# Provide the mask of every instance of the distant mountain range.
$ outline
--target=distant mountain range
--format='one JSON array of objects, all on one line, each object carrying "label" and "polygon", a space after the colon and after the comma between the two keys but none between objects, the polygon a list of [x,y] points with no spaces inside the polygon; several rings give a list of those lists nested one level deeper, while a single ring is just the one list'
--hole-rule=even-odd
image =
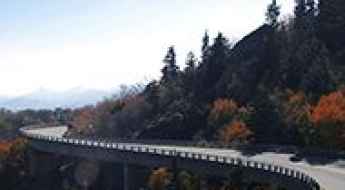
[{"label": "distant mountain range", "polygon": [[0,108],[4,108],[9,109],[15,111],[26,109],[54,109],[58,107],[61,108],[75,108],[80,107],[85,105],[94,104],[102,100],[107,97],[110,97],[114,94],[116,94],[116,90],[105,91],[92,89],[78,88],[74,88],[63,92],[58,92],[45,89],[40,89],[29,94],[17,97],[0,97]]}]

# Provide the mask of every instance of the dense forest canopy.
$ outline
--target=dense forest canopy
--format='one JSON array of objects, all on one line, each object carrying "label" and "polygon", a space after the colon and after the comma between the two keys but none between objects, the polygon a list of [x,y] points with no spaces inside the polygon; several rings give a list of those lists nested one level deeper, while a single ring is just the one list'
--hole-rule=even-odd
[{"label": "dense forest canopy", "polygon": [[297,0],[293,17],[279,20],[280,6],[273,0],[267,8],[265,23],[233,45],[222,33],[218,33],[213,40],[206,31],[202,38],[201,55],[198,59],[192,51],[186,58],[186,65],[182,71],[176,62],[175,46],[169,47],[163,61],[161,80],[152,81],[141,90],[126,95],[119,99],[105,101],[92,108],[82,110],[79,118],[75,119],[75,125],[80,133],[103,135],[110,137],[131,138],[217,141],[223,143],[245,143],[286,144],[338,148],[344,148],[345,132],[343,117],[345,117],[344,100],[345,65],[343,64],[345,52],[344,32],[345,28],[345,3],[340,0],[325,1]]}]

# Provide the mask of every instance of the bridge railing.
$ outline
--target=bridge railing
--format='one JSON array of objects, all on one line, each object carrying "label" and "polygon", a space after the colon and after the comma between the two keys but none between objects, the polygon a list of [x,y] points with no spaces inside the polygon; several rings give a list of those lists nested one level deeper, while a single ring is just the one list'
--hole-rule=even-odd
[{"label": "bridge railing", "polygon": [[286,167],[267,162],[255,161],[247,158],[241,157],[235,157],[216,155],[207,153],[199,152],[177,151],[176,149],[164,147],[155,147],[145,144],[137,144],[133,142],[129,143],[123,142],[113,142],[106,140],[94,140],[78,138],[73,138],[50,136],[43,135],[30,132],[27,128],[22,128],[21,133],[25,136],[32,139],[65,144],[70,144],[76,146],[81,146],[96,147],[104,149],[110,149],[122,151],[128,151],[132,152],[153,154],[165,156],[177,157],[187,159],[200,160],[241,167],[252,168],[262,170],[273,173],[289,177],[296,179],[309,186],[313,190],[320,190],[320,186],[318,182],[313,178],[307,174],[298,170],[298,169]]},{"label": "bridge railing", "polygon": [[[186,146],[195,146],[209,148],[229,148],[234,149],[249,150],[247,151],[253,150],[257,151],[259,149],[263,151],[275,151],[294,152],[296,151],[296,147],[292,146],[286,146],[282,147],[280,146],[267,144],[267,145],[259,145],[254,146],[240,145],[227,145],[215,142],[205,141],[196,141],[184,140],[162,139],[139,139],[117,138],[106,138],[102,137],[102,139],[95,137],[88,136],[87,138],[91,140],[98,141],[98,140],[114,142],[123,143],[148,144],[146,145],[163,145]],[[29,126],[23,127],[19,130],[24,131],[38,129],[48,129],[51,127],[57,127],[55,126],[49,126],[31,125],[33,126]],[[73,138],[77,138],[79,137],[75,137]],[[81,137],[84,138],[86,137]]]}]

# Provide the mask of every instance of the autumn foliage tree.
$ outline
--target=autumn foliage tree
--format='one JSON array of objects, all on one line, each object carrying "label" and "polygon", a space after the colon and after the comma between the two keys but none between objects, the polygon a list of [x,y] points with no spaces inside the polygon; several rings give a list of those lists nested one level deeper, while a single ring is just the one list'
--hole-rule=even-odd
[{"label": "autumn foliage tree", "polygon": [[10,151],[11,145],[9,142],[3,141],[4,142],[0,142],[0,161],[6,158]]},{"label": "autumn foliage tree", "polygon": [[224,144],[228,144],[236,140],[237,141],[241,143],[245,143],[249,141],[251,136],[253,135],[253,133],[246,125],[246,124],[240,121],[234,121],[229,124],[228,124],[224,127],[222,129],[218,130],[218,138],[220,142]]},{"label": "autumn foliage tree", "polygon": [[316,128],[318,129],[320,137],[321,143],[325,144],[328,146],[335,148],[345,148],[345,89],[333,92],[326,96],[322,96],[317,104],[313,109],[311,115],[311,120]]},{"label": "autumn foliage tree", "polygon": [[298,91],[296,92],[288,89],[279,93],[278,97],[279,107],[279,111],[281,115],[282,122],[282,126],[281,128],[284,132],[284,138],[286,138],[286,142],[295,144],[296,143],[302,145],[307,145],[312,144],[313,139],[312,138],[312,134],[314,130],[311,126],[313,125],[310,120],[310,116],[312,105],[310,104],[306,95],[303,91]]},{"label": "autumn foliage tree", "polygon": [[213,102],[212,108],[209,115],[209,123],[216,131],[216,136],[219,141],[224,144],[228,144],[236,140],[243,143],[246,142],[253,133],[247,126],[246,122],[249,122],[251,115],[253,111],[252,108],[247,107],[243,106],[239,106],[234,100],[228,99],[218,99]]},{"label": "autumn foliage tree", "polygon": [[149,179],[148,186],[149,186],[151,190],[164,190],[165,187],[170,183],[172,176],[172,175],[168,170],[167,168],[157,168],[159,169],[154,170],[150,176],[149,175]]},{"label": "autumn foliage tree", "polygon": [[26,152],[27,148],[27,144],[25,139],[21,138],[15,138],[17,139],[8,140],[0,142],[0,167],[1,189],[13,189],[15,186],[19,189],[24,189],[24,181],[28,179],[29,174],[29,170],[28,159]]},{"label": "autumn foliage tree", "polygon": [[70,123],[71,127],[72,127],[71,132],[74,134],[81,134],[86,135],[92,133],[94,128],[94,123],[96,119],[96,111],[93,106],[86,106],[75,110],[74,114],[73,119]]},{"label": "autumn foliage tree", "polygon": [[215,125],[220,124],[220,125],[228,122],[231,121],[238,110],[239,108],[238,104],[234,101],[230,99],[217,99],[217,100],[213,102],[212,108],[209,115],[209,121],[214,122]]},{"label": "autumn foliage tree", "polygon": [[308,117],[310,108],[310,106],[307,101],[306,95],[301,91],[295,92],[287,90],[287,101],[285,101],[283,105],[284,111],[287,117],[286,119],[289,120],[286,122],[290,123],[295,122],[299,124],[303,124],[304,120]]},{"label": "autumn foliage tree", "polygon": [[337,91],[330,94],[326,96],[322,96],[316,107],[313,110],[312,117],[312,121],[317,124],[328,123],[345,123],[345,90],[341,91]]},{"label": "autumn foliage tree", "polygon": [[199,190],[200,188],[200,179],[197,175],[193,175],[193,174],[186,171],[182,171],[178,173],[177,179],[177,183],[178,189],[183,190]]},{"label": "autumn foliage tree", "polygon": [[20,158],[19,157],[26,144],[26,140],[22,138],[17,138],[15,139],[9,140],[5,140],[1,142],[0,143],[0,162],[2,158],[3,159],[8,159],[10,158],[15,160]]}]

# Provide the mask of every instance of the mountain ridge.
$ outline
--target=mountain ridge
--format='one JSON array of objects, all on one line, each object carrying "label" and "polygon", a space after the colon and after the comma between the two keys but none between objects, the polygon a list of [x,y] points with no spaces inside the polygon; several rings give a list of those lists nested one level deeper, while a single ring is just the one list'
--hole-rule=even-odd
[{"label": "mountain ridge", "polygon": [[84,106],[94,104],[102,100],[107,97],[109,97],[116,93],[117,90],[114,89],[110,90],[105,90],[91,89],[79,87],[61,91],[55,91],[47,89],[41,88],[37,90],[27,94],[19,96],[13,97],[8,97],[6,96],[0,97],[0,108],[10,109],[8,110],[16,111],[28,109],[35,109],[33,110],[42,109],[69,108],[75,108]]}]

